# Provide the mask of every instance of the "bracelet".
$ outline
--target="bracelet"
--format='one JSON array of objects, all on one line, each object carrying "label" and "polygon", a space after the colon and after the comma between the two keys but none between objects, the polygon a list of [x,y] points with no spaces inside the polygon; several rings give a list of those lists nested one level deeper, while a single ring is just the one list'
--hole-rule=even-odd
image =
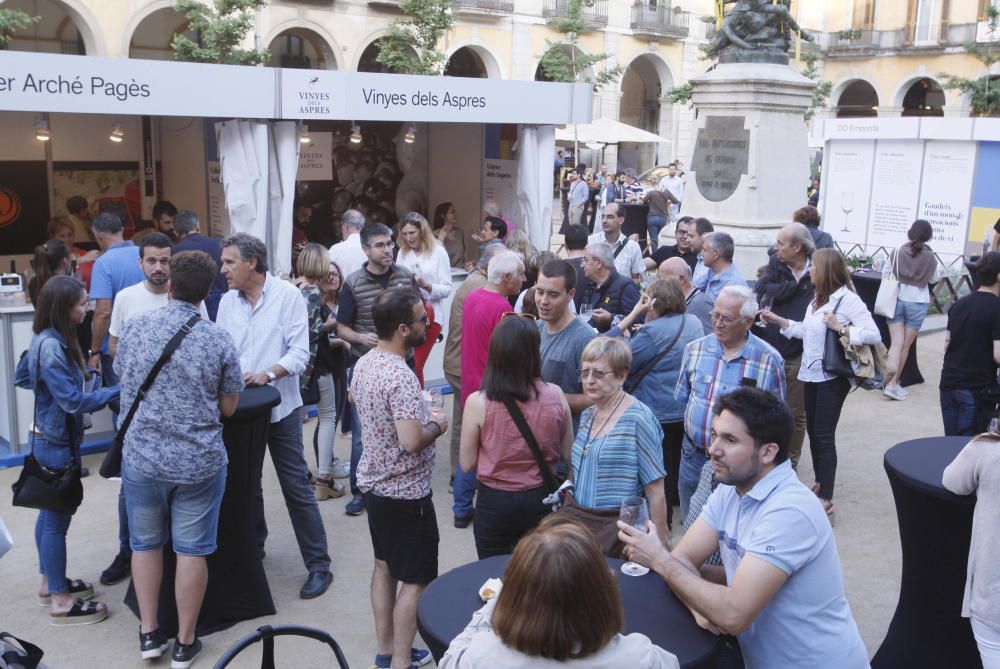
[{"label": "bracelet", "polygon": [[436,428],[437,433],[434,438],[440,437],[443,433],[441,426],[437,422],[433,421],[429,421],[426,425],[430,428],[432,426]]}]

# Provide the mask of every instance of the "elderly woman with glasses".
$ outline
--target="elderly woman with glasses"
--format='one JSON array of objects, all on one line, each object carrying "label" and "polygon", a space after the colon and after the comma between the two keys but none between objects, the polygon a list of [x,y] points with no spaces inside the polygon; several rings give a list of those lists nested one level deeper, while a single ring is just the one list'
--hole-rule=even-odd
[{"label": "elderly woman with glasses", "polygon": [[[583,351],[580,373],[584,393],[594,404],[582,413],[579,430],[572,447],[573,506],[581,507],[585,511],[612,512],[616,515],[623,498],[639,495],[647,499],[651,517],[662,540],[667,536],[663,457],[661,448],[663,433],[656,416],[645,404],[624,390],[624,384],[630,370],[633,352],[623,340],[606,337],[599,337],[592,340]],[[604,549],[613,554],[616,547],[604,544]]]}]

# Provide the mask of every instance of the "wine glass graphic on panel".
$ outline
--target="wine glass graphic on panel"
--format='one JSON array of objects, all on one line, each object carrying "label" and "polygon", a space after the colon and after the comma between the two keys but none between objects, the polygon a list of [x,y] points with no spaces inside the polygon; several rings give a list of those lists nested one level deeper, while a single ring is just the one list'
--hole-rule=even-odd
[{"label": "wine glass graphic on panel", "polygon": [[854,193],[852,192],[846,191],[842,193],[840,207],[844,215],[844,226],[841,231],[844,232],[849,232],[848,219],[850,214],[854,208]]}]

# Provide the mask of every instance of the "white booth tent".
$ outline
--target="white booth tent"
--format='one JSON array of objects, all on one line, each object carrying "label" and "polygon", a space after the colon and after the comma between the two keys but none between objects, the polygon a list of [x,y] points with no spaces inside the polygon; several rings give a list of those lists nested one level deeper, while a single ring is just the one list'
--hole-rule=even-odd
[{"label": "white booth tent", "polygon": [[296,125],[277,121],[330,120],[519,125],[517,199],[522,217],[533,245],[548,248],[551,216],[551,166],[554,162],[554,125],[589,122],[591,118],[591,85],[250,67],[12,52],[0,52],[0,111],[44,112],[130,116],[179,116],[237,119],[217,126],[227,207],[233,231],[246,231],[266,239],[273,258],[283,260],[274,270],[286,272],[291,239],[292,199],[298,148]]}]

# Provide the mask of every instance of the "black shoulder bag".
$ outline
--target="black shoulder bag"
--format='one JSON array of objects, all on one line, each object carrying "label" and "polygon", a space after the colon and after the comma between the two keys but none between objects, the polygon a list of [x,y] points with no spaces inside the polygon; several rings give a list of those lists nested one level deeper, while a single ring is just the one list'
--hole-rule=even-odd
[{"label": "black shoulder bag", "polygon": [[560,475],[554,474],[548,465],[535,438],[522,413],[514,400],[508,397],[503,402],[522,436],[526,441],[534,456],[539,467],[543,482],[548,492],[553,494],[559,488],[566,479],[565,474]]},{"label": "black shoulder bag", "polygon": [[624,391],[630,394],[635,390],[644,379],[655,367],[672,349],[678,341],[686,323],[686,315],[681,313],[682,319],[677,331],[670,342],[665,349],[651,359],[642,369],[639,373],[627,379],[623,387]]},{"label": "black shoulder bag", "polygon": [[141,401],[149,390],[158,374],[179,346],[184,337],[189,333],[200,319],[200,315],[194,315],[182,326],[168,342],[160,356],[146,377],[126,415],[119,426],[114,439],[102,463],[99,471],[101,476],[105,478],[117,477],[121,475],[122,452],[125,435],[133,419]]},{"label": "black shoulder bag", "polygon": [[[847,359],[845,350],[840,341],[839,333],[824,326],[825,332],[824,352],[822,362],[822,368],[825,373],[835,376],[853,379],[854,375],[854,370],[851,362]],[[833,308],[832,313],[836,314],[843,297],[841,297]]]}]

